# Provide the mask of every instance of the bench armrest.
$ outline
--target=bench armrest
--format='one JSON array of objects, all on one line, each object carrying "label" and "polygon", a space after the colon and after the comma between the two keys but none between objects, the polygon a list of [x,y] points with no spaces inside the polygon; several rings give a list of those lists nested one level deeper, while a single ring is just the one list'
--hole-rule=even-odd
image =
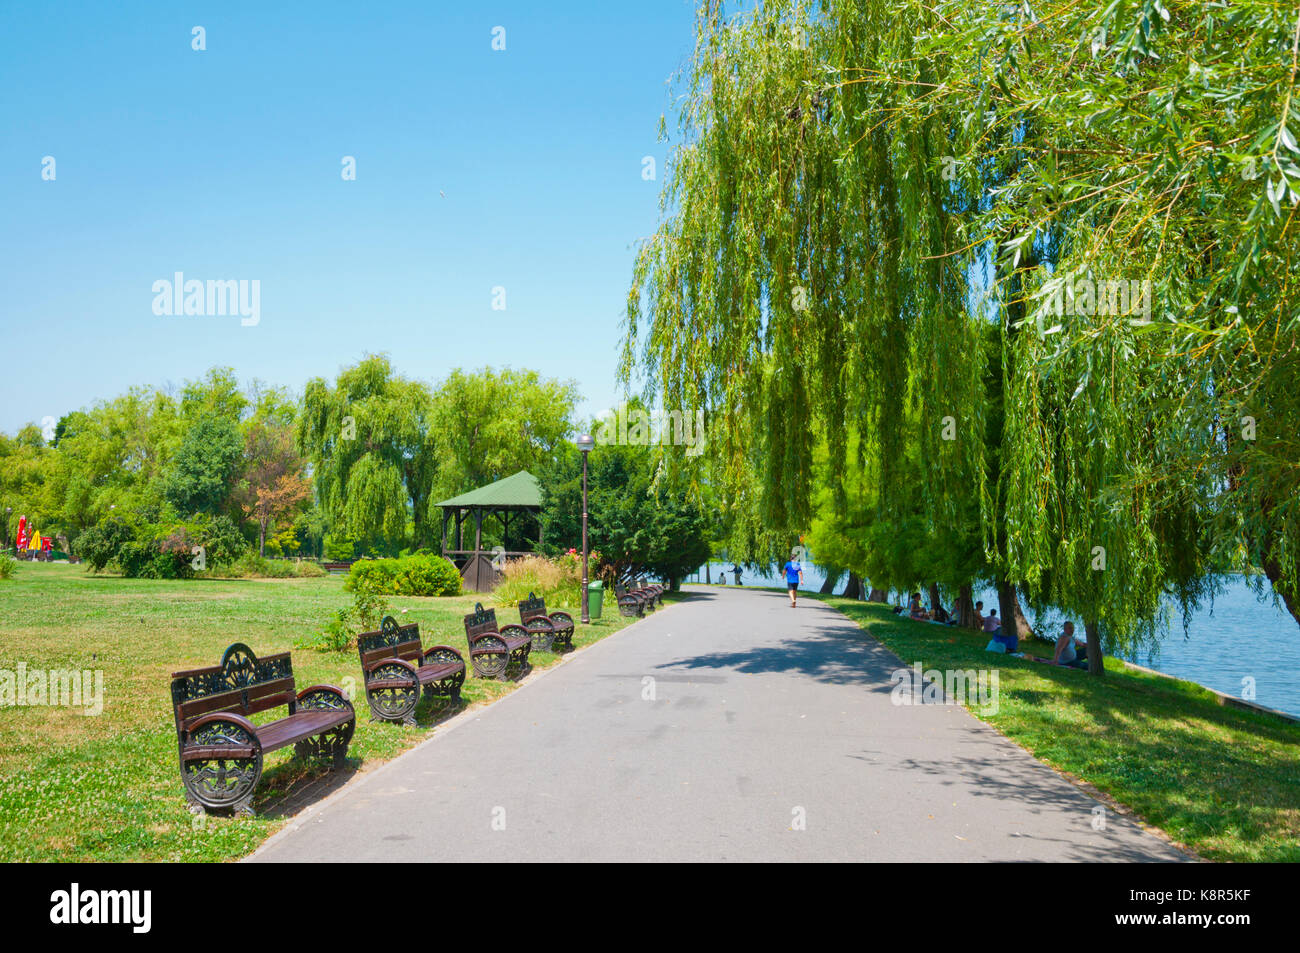
[{"label": "bench armrest", "polygon": [[306,703],[307,708],[338,709],[354,710],[352,704],[342,690],[334,686],[320,684],[307,688],[298,693],[297,700],[300,706]]},{"label": "bench armrest", "polygon": [[[463,664],[464,660],[460,652],[452,646],[442,644],[431,646],[423,652],[423,659],[428,661],[430,657],[436,654],[442,656],[454,656],[455,660]],[[451,658],[445,658],[435,659],[435,661],[451,661]]]}]

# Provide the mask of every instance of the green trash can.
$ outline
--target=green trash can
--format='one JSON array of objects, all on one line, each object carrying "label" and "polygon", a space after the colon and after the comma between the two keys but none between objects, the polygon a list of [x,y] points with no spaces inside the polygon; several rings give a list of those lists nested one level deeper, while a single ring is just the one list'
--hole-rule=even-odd
[{"label": "green trash can", "polygon": [[588,605],[589,617],[594,620],[600,618],[603,604],[603,583],[600,581],[595,581],[588,584]]}]

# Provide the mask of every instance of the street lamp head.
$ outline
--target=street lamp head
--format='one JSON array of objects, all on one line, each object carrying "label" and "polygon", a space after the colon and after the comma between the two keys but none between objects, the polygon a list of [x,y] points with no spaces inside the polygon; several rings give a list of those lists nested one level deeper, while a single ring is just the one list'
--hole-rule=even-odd
[{"label": "street lamp head", "polygon": [[595,442],[592,436],[586,433],[579,435],[576,442],[579,449],[584,453],[591,451],[595,447]]}]

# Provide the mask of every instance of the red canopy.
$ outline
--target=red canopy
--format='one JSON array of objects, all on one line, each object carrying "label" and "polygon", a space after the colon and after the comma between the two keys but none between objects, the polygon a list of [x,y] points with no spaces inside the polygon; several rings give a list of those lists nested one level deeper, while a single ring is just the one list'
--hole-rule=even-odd
[{"label": "red canopy", "polygon": [[27,522],[25,516],[20,516],[18,527],[17,544],[17,549],[22,550],[26,548],[29,542]]}]

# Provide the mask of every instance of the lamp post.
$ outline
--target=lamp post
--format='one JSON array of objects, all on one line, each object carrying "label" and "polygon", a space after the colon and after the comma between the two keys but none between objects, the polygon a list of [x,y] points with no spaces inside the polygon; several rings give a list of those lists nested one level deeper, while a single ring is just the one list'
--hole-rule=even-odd
[{"label": "lamp post", "polygon": [[[3,549],[0,549],[0,551],[7,551],[10,543],[10,523],[12,511],[12,507],[8,505],[5,509],[5,532]],[[15,556],[16,554],[16,545],[15,547]]]},{"label": "lamp post", "polygon": [[583,468],[582,475],[582,579],[581,602],[581,623],[590,624],[589,608],[588,573],[588,455],[595,444],[593,437],[587,433],[578,436],[577,445],[582,453]]}]

